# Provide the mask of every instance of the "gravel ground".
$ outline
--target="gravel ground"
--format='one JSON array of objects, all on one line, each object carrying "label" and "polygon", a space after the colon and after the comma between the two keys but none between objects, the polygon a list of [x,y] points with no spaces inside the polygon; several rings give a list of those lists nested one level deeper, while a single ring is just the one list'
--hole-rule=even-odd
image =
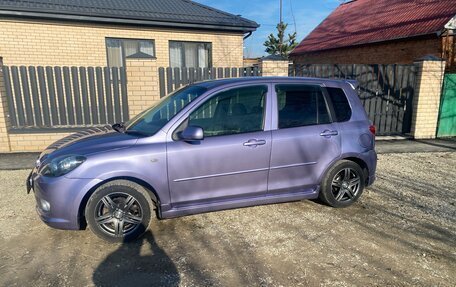
[{"label": "gravel ground", "polygon": [[313,201],[305,201],[248,208],[210,213],[156,222],[141,241],[129,244],[115,245],[103,242],[87,231],[66,231],[50,229],[40,222],[34,210],[34,197],[25,193],[24,180],[29,171],[0,171],[1,191],[3,195],[0,199],[0,286],[124,286],[129,283],[138,286],[371,286],[455,286],[456,278],[456,189],[456,153],[424,153],[379,155],[377,182],[365,192],[358,203],[347,209],[333,209]]}]

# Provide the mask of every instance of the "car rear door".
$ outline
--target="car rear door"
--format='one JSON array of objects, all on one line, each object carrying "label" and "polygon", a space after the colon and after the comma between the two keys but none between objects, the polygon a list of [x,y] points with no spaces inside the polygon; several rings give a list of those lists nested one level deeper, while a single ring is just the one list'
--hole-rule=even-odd
[{"label": "car rear door", "polygon": [[270,193],[304,192],[315,193],[322,174],[326,169],[340,154],[340,137],[337,123],[332,122],[330,110],[324,89],[320,85],[313,83],[306,84],[275,84],[273,91],[273,110],[271,163],[268,181],[268,189]]}]

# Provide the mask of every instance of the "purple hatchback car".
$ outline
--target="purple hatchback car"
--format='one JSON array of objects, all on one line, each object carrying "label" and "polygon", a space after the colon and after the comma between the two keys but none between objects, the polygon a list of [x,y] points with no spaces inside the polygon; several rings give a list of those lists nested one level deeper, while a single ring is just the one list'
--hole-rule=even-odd
[{"label": "purple hatchback car", "polygon": [[376,169],[375,132],[357,95],[355,82],[307,78],[273,78],[261,77],[218,80],[191,84],[164,98],[155,106],[143,112],[128,122],[103,128],[95,128],[74,134],[55,142],[42,153],[27,181],[28,191],[33,190],[36,198],[38,215],[50,226],[63,229],[81,229],[87,225],[97,236],[110,241],[127,241],[137,238],[148,228],[153,212],[161,219],[231,208],[317,198],[334,207],[345,207],[354,203],[362,194],[364,187],[373,183]]}]

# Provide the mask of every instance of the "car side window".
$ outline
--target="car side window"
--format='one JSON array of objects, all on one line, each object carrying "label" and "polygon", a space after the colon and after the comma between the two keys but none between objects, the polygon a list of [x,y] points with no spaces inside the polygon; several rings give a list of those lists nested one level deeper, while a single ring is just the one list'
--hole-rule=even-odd
[{"label": "car side window", "polygon": [[326,124],[331,122],[329,114],[322,90],[320,86],[312,85],[276,85],[276,89],[279,113],[278,122],[279,129],[321,124]]},{"label": "car side window", "polygon": [[265,106],[265,101],[268,89],[267,86],[252,86],[237,88],[222,92],[214,96],[190,114],[188,121],[188,126],[199,126],[203,128],[205,137],[245,133],[259,131],[263,130],[263,126]]},{"label": "car side window", "polygon": [[334,107],[334,111],[338,122],[342,122],[347,121],[351,118],[352,112],[351,108],[347,99],[346,95],[342,89],[341,88],[337,88],[327,87],[326,90],[327,90],[333,106]]}]

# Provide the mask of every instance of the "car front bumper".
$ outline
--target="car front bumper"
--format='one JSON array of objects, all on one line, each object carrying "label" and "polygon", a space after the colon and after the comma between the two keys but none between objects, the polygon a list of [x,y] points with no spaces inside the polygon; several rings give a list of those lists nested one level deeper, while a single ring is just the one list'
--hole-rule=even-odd
[{"label": "car front bumper", "polygon": [[72,179],[64,176],[52,178],[39,175],[34,169],[27,180],[27,191],[33,190],[36,201],[36,210],[41,220],[49,226],[55,228],[77,230],[81,228],[79,217],[79,208],[81,203],[88,191],[100,181],[96,179]]}]

